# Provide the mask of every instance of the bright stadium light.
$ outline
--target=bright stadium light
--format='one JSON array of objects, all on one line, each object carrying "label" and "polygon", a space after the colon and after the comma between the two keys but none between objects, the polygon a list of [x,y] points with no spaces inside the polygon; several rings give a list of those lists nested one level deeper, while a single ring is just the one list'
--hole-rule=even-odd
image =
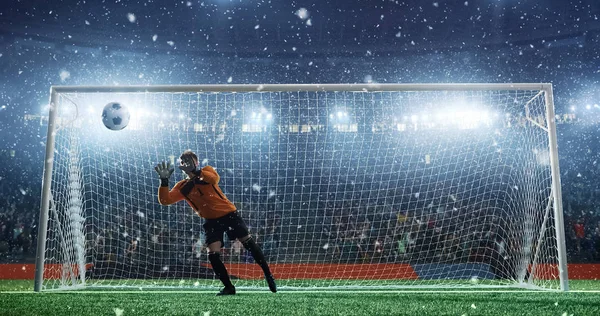
[{"label": "bright stadium light", "polygon": [[261,108],[261,109],[253,111],[250,116],[249,122],[248,123],[252,125],[262,125],[268,123],[273,120],[273,114],[268,111],[264,108]]},{"label": "bright stadium light", "polygon": [[350,123],[350,115],[348,111],[342,108],[339,108],[332,111],[329,116],[330,119],[333,124],[346,124]]},{"label": "bright stadium light", "polygon": [[435,116],[435,120],[438,122],[442,122],[444,118],[444,114],[440,112],[438,113],[436,113]]}]

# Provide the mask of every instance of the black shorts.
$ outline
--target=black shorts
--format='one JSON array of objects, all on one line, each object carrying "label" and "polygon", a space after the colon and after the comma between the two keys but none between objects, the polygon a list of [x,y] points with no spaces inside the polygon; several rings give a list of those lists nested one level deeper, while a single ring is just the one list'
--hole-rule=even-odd
[{"label": "black shorts", "polygon": [[224,246],[224,240],[223,242],[224,233],[227,233],[230,240],[244,237],[250,234],[245,223],[241,217],[237,212],[232,212],[220,218],[214,219],[206,219],[203,225],[204,231],[206,238],[206,244],[209,245],[214,242],[221,241],[222,246]]}]

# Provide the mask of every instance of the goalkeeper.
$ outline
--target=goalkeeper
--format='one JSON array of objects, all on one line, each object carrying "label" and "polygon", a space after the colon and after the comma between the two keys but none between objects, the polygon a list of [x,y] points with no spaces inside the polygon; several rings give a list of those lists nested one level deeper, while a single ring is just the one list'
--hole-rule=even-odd
[{"label": "goalkeeper", "polygon": [[220,177],[214,168],[208,165],[199,170],[197,155],[188,149],[181,155],[179,168],[187,174],[188,178],[178,182],[170,191],[168,180],[174,170],[171,165],[164,162],[158,164],[155,168],[160,177],[160,186],[158,192],[158,200],[161,205],[169,205],[185,199],[198,215],[205,219],[203,226],[208,247],[208,257],[215,274],[225,286],[217,295],[234,295],[236,290],[220,257],[220,251],[223,246],[223,239],[225,231],[231,240],[238,239],[246,249],[250,251],[254,259],[263,271],[270,290],[276,293],[276,283],[263,254],[260,248],[249,233],[246,224],[237,212],[236,208],[223,193],[218,185]]}]

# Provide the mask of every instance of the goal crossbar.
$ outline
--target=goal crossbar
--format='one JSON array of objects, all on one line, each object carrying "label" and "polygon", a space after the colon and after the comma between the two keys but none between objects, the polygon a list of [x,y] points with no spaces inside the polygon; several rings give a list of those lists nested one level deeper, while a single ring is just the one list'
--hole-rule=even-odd
[{"label": "goal crossbar", "polygon": [[329,91],[352,92],[374,92],[397,91],[462,91],[505,90],[547,90],[551,88],[551,84],[547,83],[463,83],[459,84],[445,83],[440,84],[237,84],[215,85],[163,85],[141,86],[137,85],[125,86],[52,86],[51,92],[62,93],[118,93],[137,92],[142,93],[147,92],[151,93],[170,92],[274,92],[296,91],[303,92]]}]

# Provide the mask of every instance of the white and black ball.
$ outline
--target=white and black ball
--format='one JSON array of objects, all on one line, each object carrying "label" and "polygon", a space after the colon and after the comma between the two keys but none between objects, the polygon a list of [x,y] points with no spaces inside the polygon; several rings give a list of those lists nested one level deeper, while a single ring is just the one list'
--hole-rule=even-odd
[{"label": "white and black ball", "polygon": [[130,120],[130,113],[127,108],[122,103],[116,102],[109,102],[104,108],[102,114],[102,120],[104,124],[108,129],[116,131],[124,129],[128,124]]}]

